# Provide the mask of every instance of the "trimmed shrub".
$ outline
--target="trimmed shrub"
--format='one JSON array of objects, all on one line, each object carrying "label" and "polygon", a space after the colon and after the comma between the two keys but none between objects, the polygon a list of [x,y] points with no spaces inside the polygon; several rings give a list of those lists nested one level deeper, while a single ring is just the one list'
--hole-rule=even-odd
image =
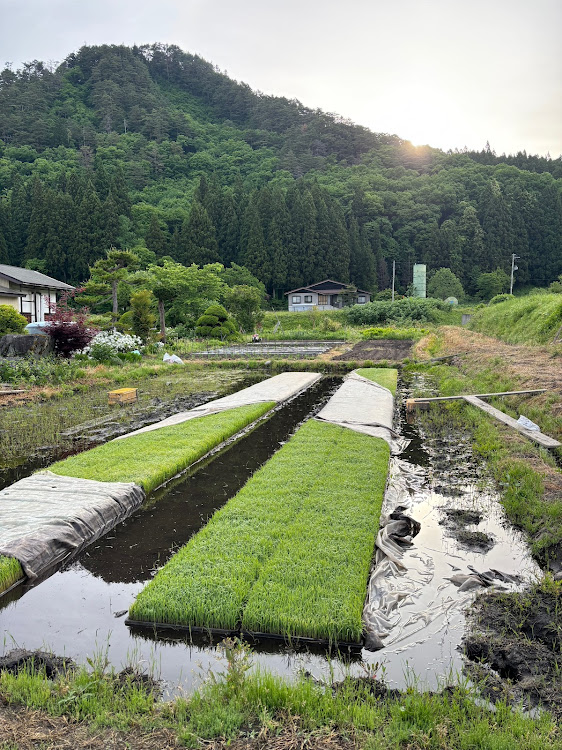
[{"label": "trimmed shrub", "polygon": [[9,305],[0,305],[0,336],[7,334],[18,334],[23,332],[28,322],[26,318],[18,313],[14,308]]},{"label": "trimmed shrub", "polygon": [[225,308],[217,304],[212,304],[197,321],[195,333],[199,337],[227,340],[235,339],[237,336],[236,326],[230,318]]}]

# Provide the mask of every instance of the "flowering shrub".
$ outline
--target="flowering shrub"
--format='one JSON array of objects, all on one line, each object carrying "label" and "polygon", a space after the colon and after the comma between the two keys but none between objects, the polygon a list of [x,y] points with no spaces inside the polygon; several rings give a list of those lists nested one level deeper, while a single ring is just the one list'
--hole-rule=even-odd
[{"label": "flowering shrub", "polygon": [[110,360],[120,354],[140,350],[142,342],[138,336],[126,334],[114,330],[112,331],[102,331],[93,338],[89,345],[84,348],[82,353],[86,354],[94,359],[101,361]]}]

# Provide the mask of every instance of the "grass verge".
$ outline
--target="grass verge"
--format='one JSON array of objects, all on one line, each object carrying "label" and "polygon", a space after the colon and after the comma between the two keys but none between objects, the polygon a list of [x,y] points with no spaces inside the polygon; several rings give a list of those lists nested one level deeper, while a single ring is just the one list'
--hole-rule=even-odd
[{"label": "grass verge", "polygon": [[55,463],[49,470],[60,475],[111,482],[136,482],[148,493],[196,461],[213,448],[245,427],[275,406],[273,401],[239,407],[215,414],[190,420],[180,424],[162,428],[125,439],[113,441]]},{"label": "grass verge", "polygon": [[509,343],[529,343],[534,344],[552,342],[556,334],[562,325],[562,295],[540,292],[521,297],[513,297],[497,304],[487,306],[476,311],[470,323],[470,328],[491,336],[497,337]]},{"label": "grass verge", "polygon": [[234,747],[252,750],[267,747],[364,748],[371,750],[402,750],[406,748],[425,750],[542,750],[546,747],[557,750],[562,747],[561,731],[546,712],[535,718],[525,717],[506,703],[498,700],[492,712],[485,704],[475,702],[473,693],[461,687],[448,688],[441,693],[386,693],[372,677],[356,679],[349,677],[337,684],[324,684],[302,677],[290,683],[265,671],[249,671],[251,656],[238,645],[226,642],[223,646],[228,659],[223,671],[213,675],[194,696],[163,704],[155,696],[150,684],[130,676],[126,679],[95,666],[93,670],[64,673],[49,681],[44,673],[27,670],[18,674],[0,673],[0,697],[11,707],[23,704],[54,717],[41,726],[41,740],[49,742],[49,724],[58,743],[64,729],[71,735],[82,722],[91,732],[88,746],[96,749],[110,746],[111,728],[122,732],[120,746],[159,750],[163,745],[162,732],[167,729],[173,733],[165,747],[174,746],[173,737],[188,747],[223,747],[235,740]]},{"label": "grass verge", "polygon": [[309,421],[254,475],[240,492],[212,517],[211,521],[160,570],[154,580],[139,594],[129,613],[132,620],[216,628],[237,629],[244,609],[244,626],[257,631],[358,641],[362,631],[361,614],[388,466],[389,450],[385,442],[337,426]]},{"label": "grass verge", "polygon": [[9,588],[16,582],[25,577],[20,562],[14,558],[0,555],[0,595]]}]

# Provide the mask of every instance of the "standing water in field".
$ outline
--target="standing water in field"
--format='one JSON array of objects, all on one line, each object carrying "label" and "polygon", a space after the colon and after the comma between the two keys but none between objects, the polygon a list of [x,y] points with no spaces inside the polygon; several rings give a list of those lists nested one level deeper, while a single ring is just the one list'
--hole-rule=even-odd
[{"label": "standing water in field", "polygon": [[[108,662],[118,668],[130,663],[152,668],[166,681],[168,696],[178,689],[191,690],[218,662],[215,648],[200,641],[197,646],[186,637],[154,639],[131,632],[124,623],[126,613],[136,594],[177,548],[201,528],[216,509],[226,502],[289,436],[301,421],[317,412],[341,381],[325,378],[240,441],[200,465],[159,499],[155,498],[68,567],[35,587],[21,587],[0,599],[0,619],[4,632],[4,652],[16,646],[32,649],[47,648],[83,663],[97,651],[107,652]],[[435,434],[407,424],[399,414],[396,429],[412,442],[391,467],[395,477],[400,463],[405,465],[412,480],[405,489],[390,483],[383,512],[391,513],[396,503],[408,506],[404,513],[420,524],[420,530],[403,553],[395,578],[386,579],[394,589],[396,604],[385,613],[389,627],[380,634],[383,648],[375,653],[363,650],[361,658],[393,687],[405,687],[417,675],[421,687],[435,687],[447,677],[463,668],[459,647],[465,628],[464,609],[474,594],[449,579],[472,572],[469,565],[481,574],[493,569],[527,578],[537,572],[521,535],[508,525],[497,497],[473,459],[467,435]],[[297,650],[281,645],[257,643],[252,661],[280,674],[291,675],[303,668],[315,676],[329,678],[331,672],[364,674],[364,667],[355,660],[331,658],[330,663],[320,649]],[[495,580],[493,585],[510,586],[515,584]]]}]

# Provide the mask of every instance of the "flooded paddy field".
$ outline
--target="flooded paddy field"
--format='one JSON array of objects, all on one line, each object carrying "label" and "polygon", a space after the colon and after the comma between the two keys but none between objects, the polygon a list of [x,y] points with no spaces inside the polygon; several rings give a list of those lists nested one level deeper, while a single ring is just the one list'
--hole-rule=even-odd
[{"label": "flooded paddy field", "polygon": [[[393,464],[383,514],[393,512],[398,502],[421,527],[392,576],[387,577],[379,600],[386,622],[382,649],[327,656],[324,649],[264,641],[252,644],[254,663],[289,677],[304,669],[317,678],[370,673],[384,678],[390,688],[402,688],[415,683],[419,688],[435,689],[461,673],[467,664],[462,649],[467,630],[466,609],[483,586],[470,581],[471,576],[501,573],[502,577],[489,582],[500,591],[516,591],[540,572],[529,555],[523,536],[508,524],[495,491],[472,454],[468,435],[432,433],[431,427],[407,423],[403,411],[397,408],[396,429],[412,442]],[[84,663],[96,653],[104,653],[117,670],[130,663],[153,671],[165,681],[167,696],[192,690],[218,662],[216,646],[202,637],[136,632],[125,625],[127,611],[134,598],[159,567],[206,522],[287,439],[302,420],[317,412],[342,380],[327,377],[281,409],[252,432],[209,459],[153,498],[138,512],[70,564],[35,586],[19,586],[0,600],[0,620],[4,634],[3,652],[16,647],[49,650]]]}]

